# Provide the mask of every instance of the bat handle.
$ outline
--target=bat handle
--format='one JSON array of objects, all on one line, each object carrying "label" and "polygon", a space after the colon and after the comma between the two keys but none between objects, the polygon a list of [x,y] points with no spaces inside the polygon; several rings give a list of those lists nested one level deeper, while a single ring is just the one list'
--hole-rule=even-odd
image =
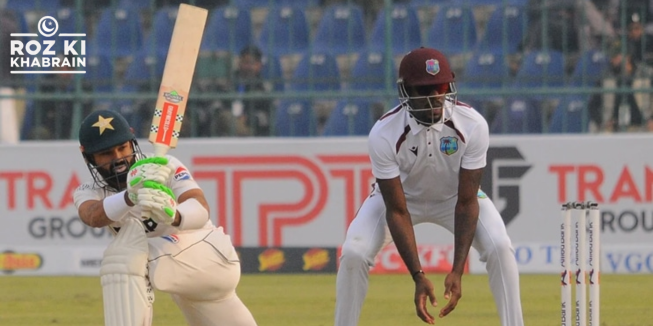
[{"label": "bat handle", "polygon": [[163,144],[157,143],[153,143],[154,151],[155,156],[160,157],[161,157],[165,156],[169,148],[169,146]]}]

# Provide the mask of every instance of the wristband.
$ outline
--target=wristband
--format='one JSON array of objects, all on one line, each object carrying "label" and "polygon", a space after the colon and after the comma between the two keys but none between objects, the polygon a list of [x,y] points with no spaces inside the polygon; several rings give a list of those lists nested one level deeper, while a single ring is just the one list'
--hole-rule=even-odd
[{"label": "wristband", "polygon": [[125,190],[115,194],[104,198],[103,202],[103,206],[106,216],[111,220],[117,222],[123,219],[132,207],[129,206],[125,200]]},{"label": "wristband", "polygon": [[195,198],[191,198],[177,205],[177,210],[181,216],[181,221],[178,227],[180,230],[199,229],[205,225],[209,218],[207,209],[200,203]]},{"label": "wristband", "polygon": [[416,271],[411,273],[412,278],[414,279],[417,275],[421,273],[421,274],[425,274],[423,270],[419,269],[421,270]]}]

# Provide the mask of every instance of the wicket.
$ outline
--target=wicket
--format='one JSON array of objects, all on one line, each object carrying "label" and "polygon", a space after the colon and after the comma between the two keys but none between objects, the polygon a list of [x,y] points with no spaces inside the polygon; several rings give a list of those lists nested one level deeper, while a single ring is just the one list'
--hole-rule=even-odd
[{"label": "wicket", "polygon": [[[589,326],[599,326],[600,320],[600,281],[600,212],[597,203],[589,202],[585,203],[579,202],[562,204],[562,221],[560,225],[561,235],[561,325],[566,326],[587,326],[588,309],[589,305]],[[572,308],[571,267],[572,249],[571,245],[572,233],[574,242],[573,250],[575,281],[576,288],[574,309],[576,318],[572,324]],[[587,279],[589,275],[589,301],[587,297]],[[589,253],[589,262],[586,258]]]}]

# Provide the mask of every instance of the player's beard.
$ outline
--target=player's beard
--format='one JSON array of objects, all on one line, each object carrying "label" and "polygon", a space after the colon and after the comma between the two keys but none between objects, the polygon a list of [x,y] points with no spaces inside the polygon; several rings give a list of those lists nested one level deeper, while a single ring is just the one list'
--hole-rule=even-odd
[{"label": "player's beard", "polygon": [[102,166],[97,166],[96,169],[106,183],[111,187],[119,191],[126,189],[126,185],[127,177],[130,167],[135,163],[136,159],[135,160],[136,152],[134,154],[114,160]]},{"label": "player's beard", "polygon": [[413,100],[409,100],[411,109],[410,112],[418,123],[429,126],[442,121],[442,117],[444,113],[444,98],[439,99],[431,98],[428,99],[424,98],[423,99]]}]

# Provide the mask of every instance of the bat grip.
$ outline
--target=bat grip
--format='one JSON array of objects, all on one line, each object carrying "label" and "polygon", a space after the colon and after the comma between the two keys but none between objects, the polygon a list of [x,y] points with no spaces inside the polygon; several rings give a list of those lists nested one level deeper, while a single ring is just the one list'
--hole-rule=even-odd
[{"label": "bat grip", "polygon": [[162,157],[165,156],[169,148],[169,146],[162,144],[158,143],[154,143],[153,145],[154,149],[154,155],[158,157]]}]

